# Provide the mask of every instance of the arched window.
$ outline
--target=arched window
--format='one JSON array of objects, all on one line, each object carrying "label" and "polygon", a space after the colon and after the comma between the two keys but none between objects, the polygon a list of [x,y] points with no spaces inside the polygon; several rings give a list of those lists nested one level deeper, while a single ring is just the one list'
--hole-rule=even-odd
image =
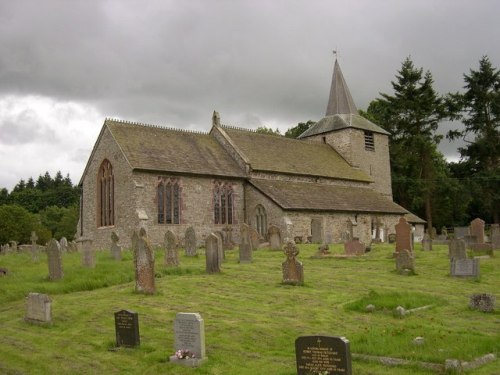
[{"label": "arched window", "polygon": [[114,178],[112,165],[106,158],[101,164],[98,174],[97,189],[97,223],[99,227],[110,226],[114,225]]},{"label": "arched window", "polygon": [[158,223],[163,224],[180,224],[180,218],[181,214],[180,209],[181,205],[180,201],[181,197],[179,180],[170,178],[159,178],[157,189],[158,219]]},{"label": "arched window", "polygon": [[265,238],[267,233],[267,217],[265,209],[262,205],[258,205],[255,210],[256,228],[257,231],[261,236]]},{"label": "arched window", "polygon": [[233,224],[233,206],[234,202],[233,191],[232,187],[229,183],[215,182],[214,187],[214,191],[213,195],[214,199],[214,224]]}]

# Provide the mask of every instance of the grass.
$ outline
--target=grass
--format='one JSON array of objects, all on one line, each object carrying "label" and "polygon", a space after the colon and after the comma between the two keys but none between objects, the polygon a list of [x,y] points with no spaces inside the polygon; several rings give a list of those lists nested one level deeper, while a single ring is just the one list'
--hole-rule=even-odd
[{"label": "grass", "polygon": [[[290,375],[296,373],[294,343],[298,336],[316,334],[344,336],[349,339],[352,352],[413,360],[442,363],[448,358],[468,360],[490,353],[500,353],[500,313],[482,313],[468,309],[468,298],[473,293],[497,293],[500,285],[500,258],[481,259],[481,277],[479,281],[450,278],[446,246],[436,246],[429,252],[416,251],[416,276],[403,276],[396,274],[392,246],[380,244],[363,257],[311,259],[318,246],[301,244],[299,258],[304,264],[305,286],[281,285],[281,264],[285,259],[283,253],[264,249],[254,252],[252,264],[239,264],[237,251],[227,252],[222,274],[206,275],[204,255],[189,258],[182,255],[180,268],[163,267],[163,252],[156,251],[157,294],[150,296],[134,293],[134,272],[131,252],[125,252],[121,262],[114,262],[108,252],[98,252],[96,269],[81,268],[80,254],[64,254],[64,279],[56,282],[47,281],[48,270],[43,254],[39,263],[33,263],[27,254],[13,254],[0,257],[0,267],[9,268],[9,276],[0,279],[0,373],[4,374],[128,374],[265,374]],[[198,369],[178,367],[168,362],[168,356],[173,354],[173,321],[177,312],[199,312],[205,321],[208,362]],[[138,349],[115,349],[114,312],[127,308],[139,313],[141,345]],[[24,298],[30,292],[48,293],[53,301],[53,325],[48,327],[28,325],[24,321]],[[383,365],[354,359],[353,374],[431,374],[429,370],[408,366],[389,368]],[[399,304],[407,309],[430,304],[434,306],[398,320],[387,312]],[[492,374],[498,371],[498,360],[470,374]],[[417,335],[425,338],[424,346],[416,346],[411,342]],[[378,308],[372,313],[363,312],[369,302]],[[329,246],[334,254],[342,252],[341,246]]]}]

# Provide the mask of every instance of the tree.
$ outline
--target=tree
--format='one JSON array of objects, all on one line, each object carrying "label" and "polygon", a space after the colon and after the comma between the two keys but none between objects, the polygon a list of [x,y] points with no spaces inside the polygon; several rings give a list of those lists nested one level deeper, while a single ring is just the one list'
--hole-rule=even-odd
[{"label": "tree", "polygon": [[[477,207],[484,207],[493,221],[497,224],[500,220],[500,194],[499,190],[500,170],[500,71],[493,67],[488,57],[484,55],[479,62],[479,70],[470,70],[469,74],[464,74],[465,90],[463,94],[457,93],[449,96],[449,101],[457,107],[460,112],[457,116],[464,123],[464,130],[450,131],[447,136],[452,140],[461,137],[466,141],[466,146],[458,149],[461,155],[461,161],[468,169],[469,184],[473,184],[474,191],[481,193],[474,195],[473,204]],[[469,140],[466,136],[473,136],[474,140]]]},{"label": "tree", "polygon": [[272,130],[272,128],[269,128],[265,126],[261,126],[256,129],[257,134],[258,133],[272,135],[282,135],[277,127],[276,130]]},{"label": "tree", "polygon": [[436,176],[443,171],[438,171],[437,166],[441,164],[435,160],[442,157],[437,150],[437,145],[443,136],[435,134],[440,122],[448,116],[444,101],[434,90],[432,74],[428,71],[424,73],[422,68],[416,68],[409,56],[403,63],[396,76],[396,80],[391,82],[394,90],[394,95],[381,93],[381,97],[370,103],[366,116],[383,127],[391,133],[390,157],[393,186],[393,193],[396,201],[405,207],[417,213],[424,212],[428,227],[432,228],[433,222],[432,199],[437,186]]},{"label": "tree", "polygon": [[16,241],[19,243],[29,243],[31,232],[40,228],[36,215],[32,214],[22,207],[17,205],[2,205],[0,208],[0,243],[4,244],[10,241]]},{"label": "tree", "polygon": [[298,125],[294,127],[288,129],[285,134],[285,137],[292,138],[296,138],[315,124],[315,122],[310,120],[309,119],[306,123],[302,122],[298,123]]}]

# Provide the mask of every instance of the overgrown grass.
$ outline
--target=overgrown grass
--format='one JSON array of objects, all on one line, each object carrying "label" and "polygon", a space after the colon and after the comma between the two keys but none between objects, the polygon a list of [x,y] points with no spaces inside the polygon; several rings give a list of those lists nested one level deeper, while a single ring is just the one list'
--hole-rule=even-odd
[{"label": "overgrown grass", "polygon": [[[498,293],[500,281],[500,262],[499,258],[481,259],[481,278],[479,282],[449,277],[449,263],[446,246],[435,246],[432,252],[416,251],[416,276],[406,277],[394,272],[393,246],[376,245],[372,252],[361,257],[345,259],[311,259],[318,245],[301,245],[299,258],[304,264],[305,286],[290,286],[281,284],[281,264],[285,259],[283,253],[264,249],[254,252],[252,264],[239,264],[237,251],[227,252],[222,274],[206,275],[204,256],[186,257],[180,251],[181,267],[171,268],[163,267],[163,252],[156,251],[157,294],[150,296],[134,293],[132,254],[126,251],[121,262],[114,262],[107,252],[98,253],[96,269],[82,269],[79,254],[64,254],[64,279],[53,283],[46,279],[48,272],[45,259],[33,265],[28,255],[16,254],[0,257],[0,267],[8,267],[10,274],[0,280],[0,312],[2,331],[0,338],[0,373],[81,374],[208,374],[212,375],[247,374],[291,375],[296,373],[294,341],[300,335],[319,334],[345,336],[351,341],[351,352],[439,363],[448,358],[467,360],[492,352],[498,355],[500,347],[499,313],[487,314],[468,309],[468,299],[471,293]],[[173,354],[173,321],[177,312],[199,312],[205,321],[208,362],[197,370],[179,367],[168,362],[168,356]],[[114,313],[122,308],[139,312],[141,348],[115,350]],[[32,326],[23,322],[25,297],[28,292],[46,292],[53,299],[53,325],[49,327]],[[412,366],[391,368],[378,364],[353,360],[353,374],[428,374],[432,372]],[[381,312],[365,313],[364,308],[370,302],[383,311],[401,305],[408,309],[433,304],[433,308],[416,312],[399,320]],[[497,370],[498,361],[470,373],[491,374]],[[411,342],[417,335],[425,338],[424,346],[416,346]],[[342,253],[342,246],[332,246],[332,253]]]}]

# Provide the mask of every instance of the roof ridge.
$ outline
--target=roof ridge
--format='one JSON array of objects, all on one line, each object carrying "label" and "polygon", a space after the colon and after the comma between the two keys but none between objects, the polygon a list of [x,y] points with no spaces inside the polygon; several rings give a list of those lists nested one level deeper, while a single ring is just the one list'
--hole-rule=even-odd
[{"label": "roof ridge", "polygon": [[205,135],[206,135],[210,134],[207,132],[196,130],[177,128],[166,126],[154,124],[149,124],[140,122],[124,120],[114,118],[110,118],[106,117],[105,121],[111,121],[124,124],[131,125],[141,126],[146,127],[159,129],[163,130],[167,130],[185,133]]},{"label": "roof ridge", "polygon": [[257,133],[257,131],[256,129],[252,129],[235,126],[222,124],[220,126],[224,128],[236,130],[245,131],[255,133]]}]

